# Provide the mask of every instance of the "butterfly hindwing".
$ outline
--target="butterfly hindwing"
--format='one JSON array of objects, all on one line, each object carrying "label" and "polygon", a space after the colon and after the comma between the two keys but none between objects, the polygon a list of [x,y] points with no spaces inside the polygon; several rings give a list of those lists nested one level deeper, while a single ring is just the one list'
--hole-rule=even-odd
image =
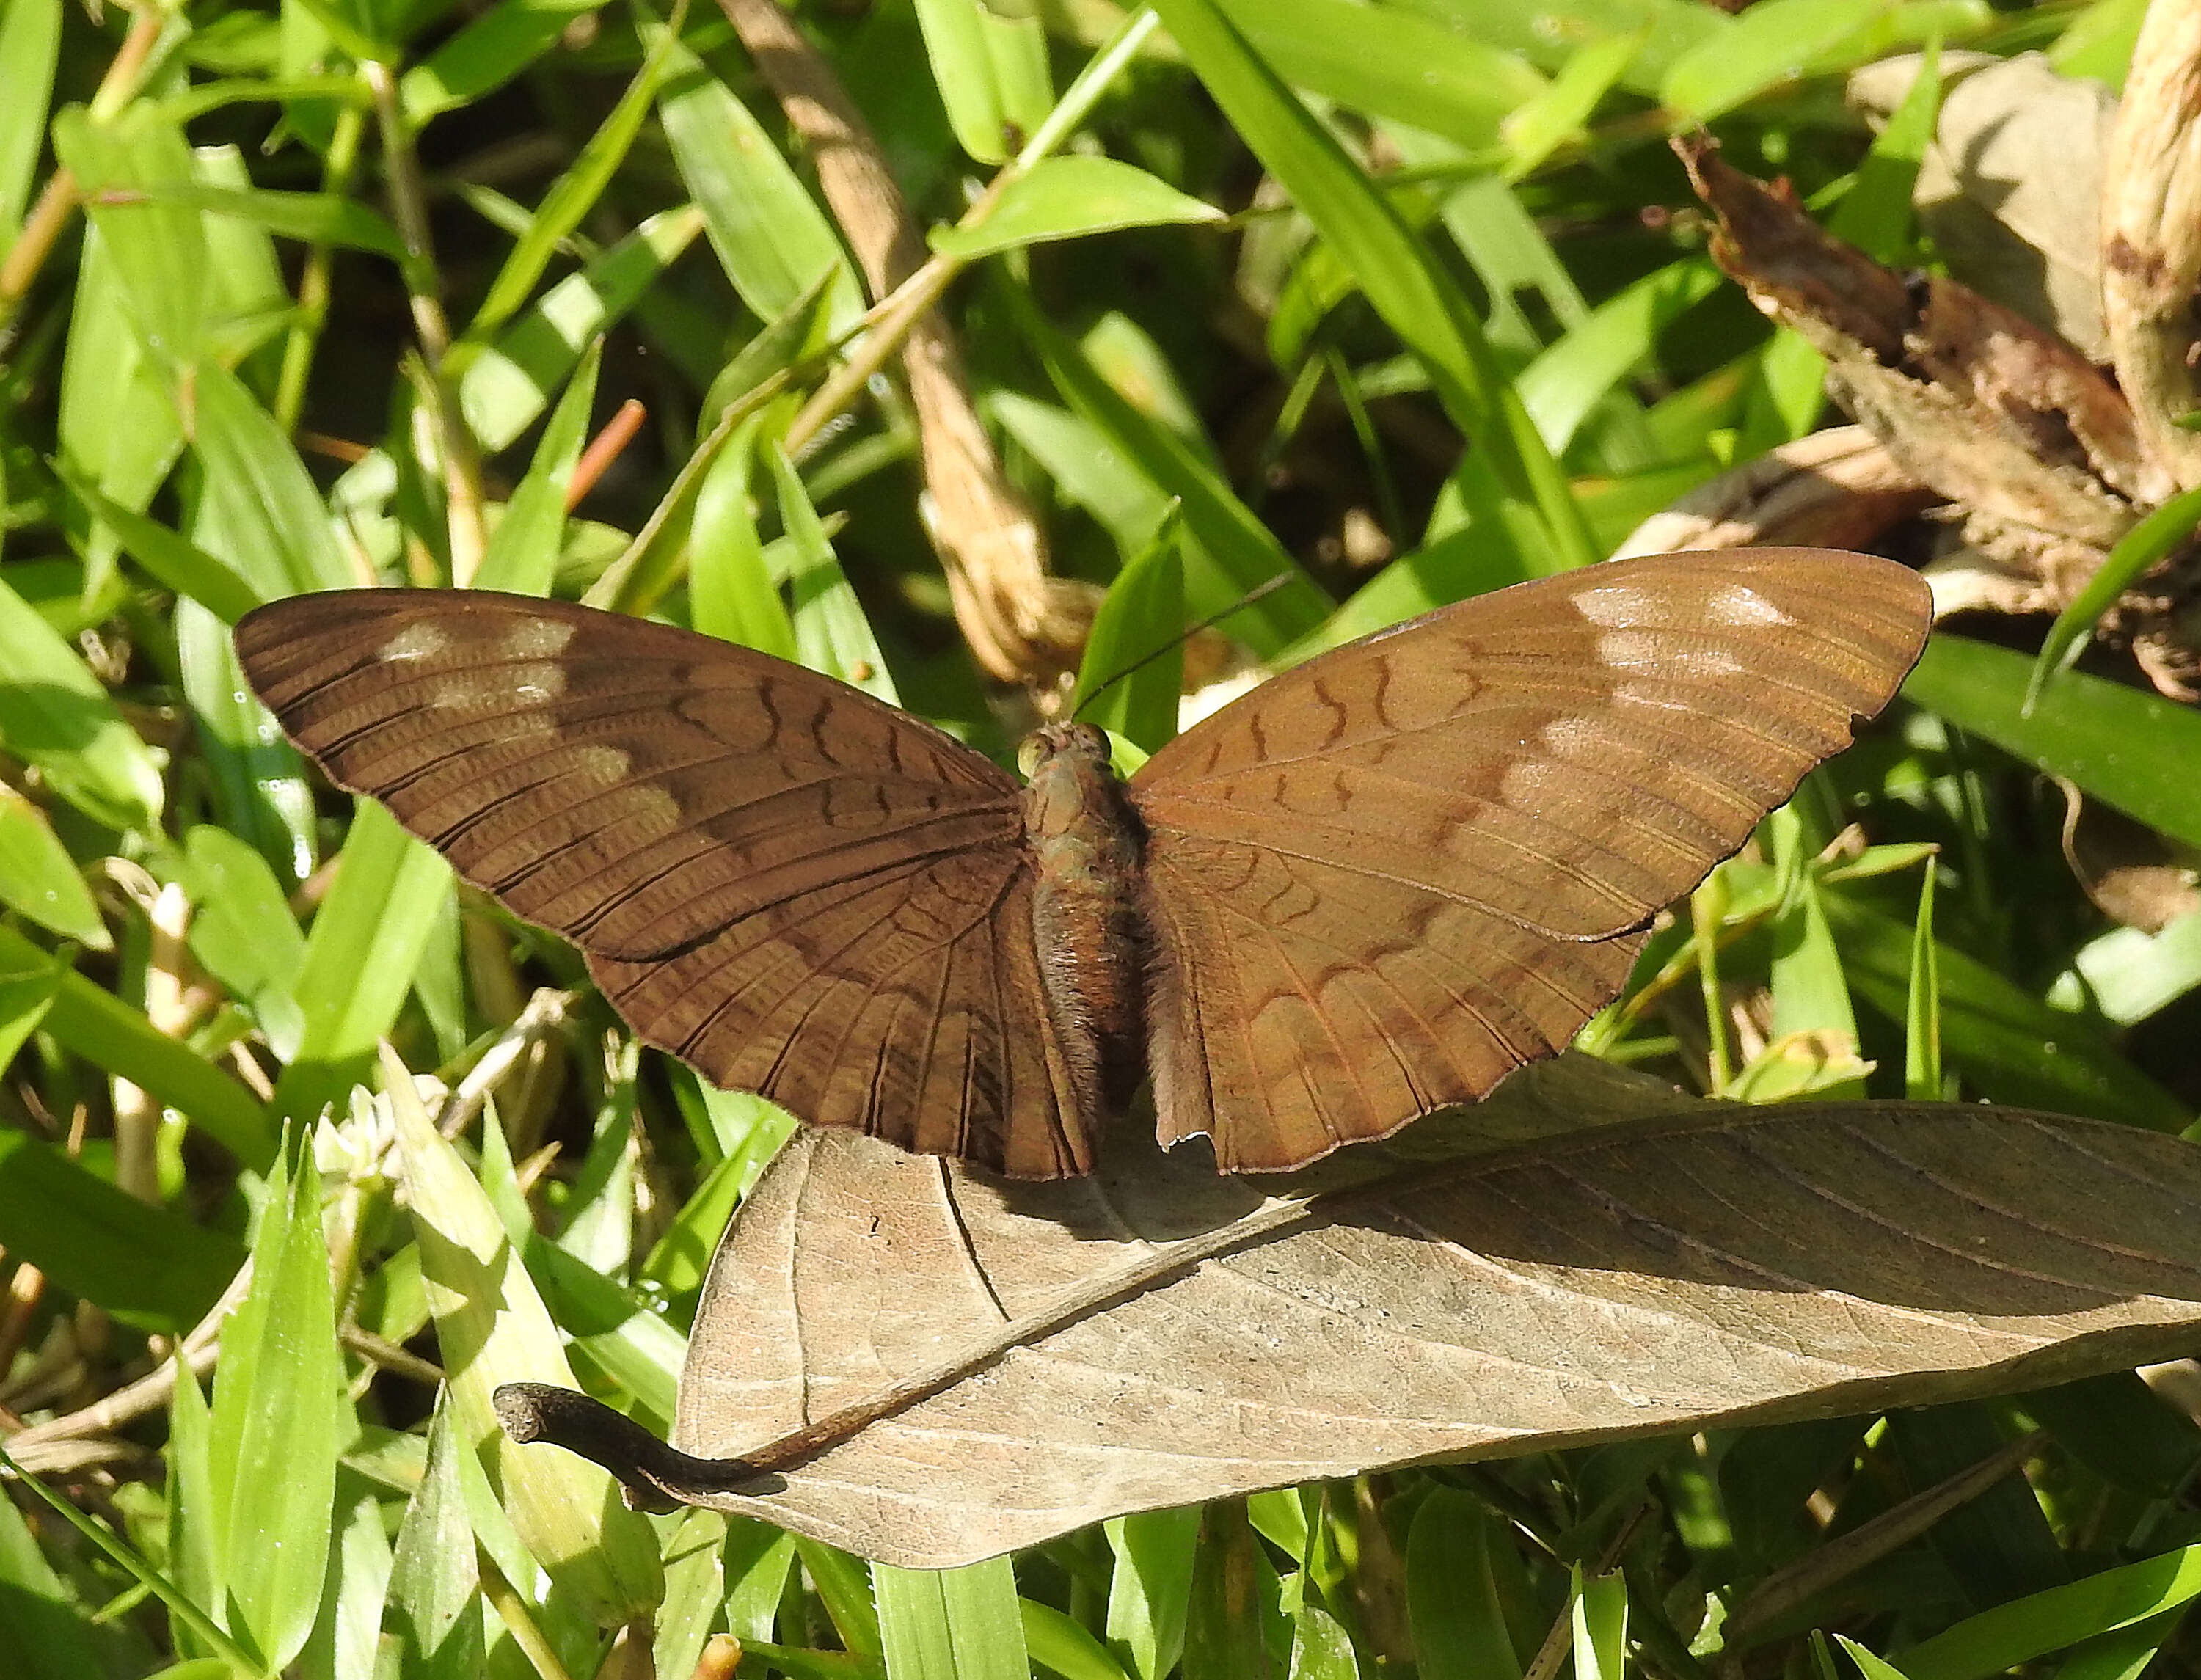
[{"label": "butterfly hindwing", "polygon": [[1280,1168],[1486,1090],[1512,1067],[1560,1046],[1620,987],[1650,918],[1734,849],[1812,766],[1847,743],[1854,717],[1880,710],[1918,654],[1927,620],[1924,584],[1893,562],[1828,551],[1755,550],[1616,561],[1470,600],[1317,658],[1276,678],[1161,749],[1131,780],[1131,796],[1147,828],[1147,885],[1162,979],[1149,994],[1147,1037],[1165,1140],[1207,1131],[1225,1167]]}]

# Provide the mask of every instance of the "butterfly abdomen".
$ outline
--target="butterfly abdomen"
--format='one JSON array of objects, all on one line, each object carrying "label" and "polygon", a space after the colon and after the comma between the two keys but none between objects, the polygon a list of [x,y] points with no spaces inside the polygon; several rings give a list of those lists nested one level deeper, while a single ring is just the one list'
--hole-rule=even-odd
[{"label": "butterfly abdomen", "polygon": [[1029,781],[1024,796],[1025,843],[1034,861],[1033,934],[1049,1014],[1071,1060],[1088,1125],[1097,1126],[1111,1107],[1127,1100],[1142,1072],[1138,1049],[1144,1033],[1142,1002],[1148,937],[1138,897],[1143,833],[1111,766],[1106,737],[1087,725],[1068,725],[1042,729],[1028,744]]}]

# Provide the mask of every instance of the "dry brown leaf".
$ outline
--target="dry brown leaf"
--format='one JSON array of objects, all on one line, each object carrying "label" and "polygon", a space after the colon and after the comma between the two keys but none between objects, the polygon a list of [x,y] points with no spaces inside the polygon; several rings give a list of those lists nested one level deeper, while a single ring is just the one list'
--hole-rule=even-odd
[{"label": "dry brown leaf", "polygon": [[2100,215],[2104,316],[2117,376],[2151,448],[2185,488],[2201,484],[2201,438],[2178,423],[2201,406],[2201,370],[2195,367],[2194,297],[2201,283],[2201,11],[2188,4],[2150,6],[2140,32],[2110,150]]},{"label": "dry brown leaf", "polygon": [[1816,432],[1709,481],[1644,521],[1620,544],[1612,557],[1698,549],[1768,545],[1867,549],[1889,527],[1921,512],[1940,497],[1909,475],[1866,428],[1852,425]]},{"label": "dry brown leaf", "polygon": [[[776,1522],[872,1559],[944,1568],[1037,1542],[1111,1515],[1425,1460],[1497,1457],[1631,1435],[1880,1409],[2051,1383],[2186,1351],[2201,1339],[2201,1154],[2176,1139],[2104,1124],[1980,1106],[1840,1103],[1746,1108],[1699,1102],[1643,1078],[1572,1056],[1519,1074],[1495,1096],[1281,1183],[1219,1179],[1204,1160],[1165,1157],[1122,1128],[1095,1178],[1007,1187],[848,1135],[806,1131],[772,1166],[730,1231],[712,1272],[682,1383],[675,1444],[707,1459],[738,1455],[810,1424],[809,1452],[739,1492],[690,1489],[694,1501]],[[859,1426],[818,1422],[901,1384],[909,1402]],[[587,1433],[546,1424],[501,1391],[507,1425],[562,1440]]]},{"label": "dry brown leaf", "polygon": [[[2115,388],[2069,345],[1954,282],[1928,278],[1918,294],[1900,277],[1817,227],[1784,191],[1770,188],[1723,164],[1705,137],[1675,141],[1700,196],[1720,219],[1711,255],[1764,312],[1794,329],[1828,357],[1829,393],[1878,437],[1905,469],[1981,521],[2015,527],[2017,543],[2045,539],[2105,551],[2137,519],[2118,485],[2145,500],[2159,477],[2139,447],[2130,413]],[[1968,533],[1992,552],[1999,546],[1990,528]]]},{"label": "dry brown leaf", "polygon": [[[2098,224],[2105,150],[2118,108],[2116,97],[2098,81],[2062,75],[2038,52],[2003,59],[1987,54],[1948,52],[1940,56],[1944,97],[1912,193],[1919,220],[1953,277],[2066,340],[2093,362],[2110,358],[2101,308]],[[1846,102],[1880,126],[1906,96],[1922,59],[1915,52],[1881,61],[1853,73],[1846,89]]]}]

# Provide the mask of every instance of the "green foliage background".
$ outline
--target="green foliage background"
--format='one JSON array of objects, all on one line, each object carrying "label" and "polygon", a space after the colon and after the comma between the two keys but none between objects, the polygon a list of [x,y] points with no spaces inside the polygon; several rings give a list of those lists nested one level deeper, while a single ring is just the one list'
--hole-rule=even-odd
[{"label": "green foliage background", "polygon": [[[489,1382],[560,1366],[661,1427],[711,1245],[789,1123],[631,1049],[561,947],[475,901],[384,817],[319,789],[244,689],[225,627],[259,600],[361,582],[477,581],[654,611],[856,677],[998,753],[1024,715],[975,673],[924,532],[910,414],[893,389],[854,382],[825,426],[797,411],[862,314],[861,289],[773,103],[719,16],[539,0],[319,0],[78,12],[55,0],[0,0],[0,462],[7,520],[0,560],[0,1233],[14,1289],[0,1322],[0,1426],[67,1510],[15,1482],[0,1506],[0,1617],[10,1673],[689,1674],[713,1633],[787,1676],[1517,1676],[1570,1636],[1577,1674],[1864,1671],[1952,1680],[2042,1658],[2071,1677],[2185,1671],[2182,1612],[2201,1583],[2194,1423],[2129,1376],[2004,1401],[1432,1469],[1142,1517],[948,1576],[880,1569],[746,1521],[631,1514],[561,1454],[510,1454],[486,1427]],[[1886,261],[1919,263],[1906,206],[1931,95],[1875,144],[1840,104],[1845,71],[1922,44],[2047,52],[2063,71],[2119,81],[2144,6],[1943,0],[1764,0],[1738,17],[1691,0],[1161,0],[1156,19],[1090,0],[1001,15],[959,0],[801,12],[930,228],[981,411],[1065,576],[1107,588],[1096,667],[1288,574],[1230,629],[1272,658],[1605,552],[1646,514],[1824,420],[1817,364],[1718,279],[1664,134],[1695,120]],[[2070,880],[2052,772],[2188,848],[2201,841],[2201,731],[2191,713],[2081,673],[2025,713],[2021,655],[1938,637],[1897,712],[1807,790],[1653,946],[1638,996],[1596,1026],[1599,1047],[1711,1090],[1981,1096],[2177,1131],[2201,1092],[2196,918],[2152,937],[2110,925]],[[487,1056],[518,1056],[483,1125],[455,1148],[412,1108],[354,1097],[381,1048],[457,1085]],[[2016,1443],[2027,1465],[1918,1534],[1861,1528]],[[647,408],[640,434],[566,517],[581,446],[627,398]],[[1753,1055],[1699,1000],[1706,976],[1770,997],[1770,1046]],[[1112,722],[1151,747],[1171,711],[1153,687],[1126,690]],[[1875,844],[1827,853],[1859,814]]]}]

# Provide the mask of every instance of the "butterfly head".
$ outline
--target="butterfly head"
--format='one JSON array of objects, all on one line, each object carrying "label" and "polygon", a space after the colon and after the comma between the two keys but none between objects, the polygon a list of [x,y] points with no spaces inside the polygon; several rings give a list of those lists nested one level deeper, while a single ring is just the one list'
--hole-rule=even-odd
[{"label": "butterfly head", "polygon": [[1111,747],[1105,731],[1089,724],[1071,722],[1046,725],[1025,738],[1019,747],[1018,768],[1027,780],[1024,800],[1026,831],[1036,839],[1068,831],[1089,819],[1088,814],[1113,806],[1118,781],[1111,762]]}]

